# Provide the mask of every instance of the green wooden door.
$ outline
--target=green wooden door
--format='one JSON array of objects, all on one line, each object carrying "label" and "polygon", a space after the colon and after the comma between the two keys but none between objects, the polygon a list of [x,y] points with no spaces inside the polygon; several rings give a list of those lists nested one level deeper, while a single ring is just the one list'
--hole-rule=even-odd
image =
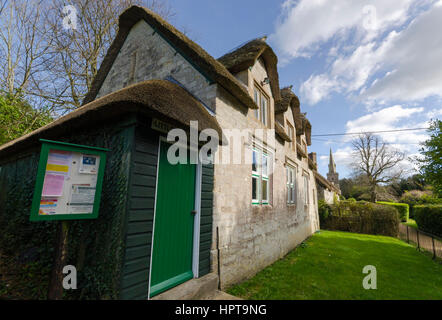
[{"label": "green wooden door", "polygon": [[195,197],[195,175],[196,165],[190,164],[181,164],[173,165],[168,162],[167,157],[167,151],[170,144],[161,141],[159,161],[156,206],[152,260],[152,265],[150,285],[150,296],[153,296],[193,278],[192,266],[193,236],[194,215],[191,213],[194,209]]}]

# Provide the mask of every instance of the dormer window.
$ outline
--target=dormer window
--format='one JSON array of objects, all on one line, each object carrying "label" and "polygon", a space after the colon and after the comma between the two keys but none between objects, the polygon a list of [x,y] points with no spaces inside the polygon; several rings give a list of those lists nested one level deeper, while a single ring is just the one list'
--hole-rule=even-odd
[{"label": "dormer window", "polygon": [[255,117],[259,120],[266,126],[268,126],[269,118],[269,98],[259,86],[259,85],[255,84],[254,89],[254,100],[258,108],[255,112]]}]

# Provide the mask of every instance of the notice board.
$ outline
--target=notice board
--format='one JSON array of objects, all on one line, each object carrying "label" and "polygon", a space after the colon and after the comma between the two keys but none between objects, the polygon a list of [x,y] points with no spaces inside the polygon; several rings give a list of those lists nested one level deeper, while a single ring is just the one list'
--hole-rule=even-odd
[{"label": "notice board", "polygon": [[99,207],[106,159],[106,149],[41,139],[42,145],[30,218],[31,221],[90,219],[98,218]]}]

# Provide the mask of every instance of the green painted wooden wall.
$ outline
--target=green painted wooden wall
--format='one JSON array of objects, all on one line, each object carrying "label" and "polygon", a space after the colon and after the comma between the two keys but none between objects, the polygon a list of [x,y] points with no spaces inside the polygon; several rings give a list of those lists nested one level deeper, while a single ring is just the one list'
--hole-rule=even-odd
[{"label": "green painted wooden wall", "polygon": [[[131,162],[128,203],[129,203],[128,213],[125,255],[121,279],[121,299],[147,299],[149,283],[149,273],[155,199],[155,193],[158,153],[159,133],[150,129],[151,119],[140,118],[136,127]],[[200,277],[210,272],[210,252],[212,237],[213,184],[213,165],[204,165],[202,173],[202,188],[201,221],[200,248],[199,275]]]},{"label": "green painted wooden wall", "polygon": [[[129,116],[112,122],[80,126],[73,130],[66,130],[66,134],[58,136],[44,136],[44,138],[73,143],[102,147],[110,149],[106,165],[99,216],[96,220],[70,222],[68,246],[68,263],[77,267],[78,289],[66,292],[64,299],[119,299],[121,269],[125,245],[124,241],[130,166],[130,158],[133,147],[135,121]],[[0,251],[15,264],[13,272],[23,273],[22,283],[17,283],[17,287],[23,288],[23,297],[35,299],[46,299],[47,285],[53,262],[53,252],[55,245],[56,222],[30,222],[29,219],[41,144],[37,143],[30,148],[0,159],[1,170],[0,175]],[[32,273],[27,271],[31,267],[40,271]],[[27,283],[32,283],[32,290],[27,290]]]},{"label": "green painted wooden wall", "polygon": [[[158,132],[150,130],[150,120],[145,118],[137,119],[134,114],[112,122],[85,126],[56,137],[44,136],[48,139],[101,147],[110,149],[105,171],[99,216],[97,220],[87,221],[72,221],[69,234],[68,255],[68,262],[78,268],[78,289],[66,293],[65,299],[147,299],[154,208],[158,143]],[[35,299],[45,299],[49,274],[51,269],[56,227],[54,222],[30,222],[29,219],[40,149],[40,145],[36,143],[33,147],[0,159],[0,251],[18,263],[16,270],[24,270],[23,283],[37,283],[40,287],[32,292],[29,297]],[[213,165],[204,165],[202,175],[202,192],[199,277],[210,272],[210,252],[212,236],[213,180]],[[26,268],[30,263],[37,264],[43,272],[32,276],[33,280],[26,278]]]}]

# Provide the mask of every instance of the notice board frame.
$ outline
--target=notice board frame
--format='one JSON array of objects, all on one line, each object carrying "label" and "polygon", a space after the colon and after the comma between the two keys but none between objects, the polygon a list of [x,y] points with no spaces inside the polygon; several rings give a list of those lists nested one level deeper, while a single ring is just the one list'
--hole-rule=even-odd
[{"label": "notice board frame", "polygon": [[[70,220],[94,219],[98,218],[104,174],[106,163],[106,156],[109,149],[88,146],[50,140],[40,139],[42,143],[34,192],[31,210],[30,221],[47,221]],[[40,215],[39,212],[47,163],[50,150],[68,151],[100,156],[99,166],[97,174],[97,178],[93,209],[92,213],[72,213],[49,215]]]}]

